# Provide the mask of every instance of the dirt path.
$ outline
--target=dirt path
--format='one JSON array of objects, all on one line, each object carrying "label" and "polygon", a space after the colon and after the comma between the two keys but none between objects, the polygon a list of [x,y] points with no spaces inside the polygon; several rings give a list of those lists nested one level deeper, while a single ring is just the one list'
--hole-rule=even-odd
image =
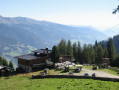
[{"label": "dirt path", "polygon": [[80,75],[84,75],[84,73],[88,73],[90,77],[94,72],[96,75],[96,77],[104,77],[115,78],[119,78],[119,76],[114,75],[103,71],[93,70],[91,70],[83,68],[80,74]]}]

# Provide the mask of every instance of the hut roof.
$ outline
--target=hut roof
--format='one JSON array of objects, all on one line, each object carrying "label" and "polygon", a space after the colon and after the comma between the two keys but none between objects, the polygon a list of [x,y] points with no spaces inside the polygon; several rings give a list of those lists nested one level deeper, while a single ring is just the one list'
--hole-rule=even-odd
[{"label": "hut roof", "polygon": [[33,60],[38,58],[42,58],[40,57],[38,57],[34,55],[30,54],[25,54],[27,55],[23,55],[15,57],[16,58],[18,58],[28,60]]}]

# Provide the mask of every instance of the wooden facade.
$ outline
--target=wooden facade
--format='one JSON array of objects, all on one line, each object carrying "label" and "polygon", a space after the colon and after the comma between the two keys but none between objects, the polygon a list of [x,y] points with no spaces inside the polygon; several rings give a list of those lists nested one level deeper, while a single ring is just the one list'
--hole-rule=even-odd
[{"label": "wooden facade", "polygon": [[102,58],[102,66],[103,68],[107,68],[110,64],[110,58]]},{"label": "wooden facade", "polygon": [[18,68],[21,69],[22,69],[22,71],[26,72],[30,72],[35,71],[41,69],[43,69],[44,68],[46,64],[46,60],[50,59],[49,58],[49,55],[51,51],[52,50],[45,49],[42,49],[33,51],[31,52],[33,53],[29,54],[15,57],[18,58]]},{"label": "wooden facade", "polygon": [[61,57],[60,55],[59,62],[62,63],[66,61],[70,61],[71,63],[71,56],[67,55],[62,55]]},{"label": "wooden facade", "polygon": [[47,57],[41,57],[43,58],[39,58],[32,60],[27,60],[19,58],[18,60],[18,64],[19,64],[27,66],[31,66],[30,67],[34,65],[32,64],[36,64],[45,63],[45,60],[49,58]]}]

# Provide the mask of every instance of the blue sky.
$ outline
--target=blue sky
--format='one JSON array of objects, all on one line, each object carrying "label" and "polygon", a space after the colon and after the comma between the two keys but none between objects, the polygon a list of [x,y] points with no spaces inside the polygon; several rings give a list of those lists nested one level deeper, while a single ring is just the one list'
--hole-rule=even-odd
[{"label": "blue sky", "polygon": [[0,15],[7,17],[16,17],[18,16],[27,17],[39,20],[44,20],[58,23],[62,24],[73,25],[89,25],[94,26],[101,29],[107,28],[115,25],[119,24],[119,18],[118,14],[116,15],[112,15],[112,12],[114,8],[116,8],[119,3],[119,1],[117,0],[0,0]]}]

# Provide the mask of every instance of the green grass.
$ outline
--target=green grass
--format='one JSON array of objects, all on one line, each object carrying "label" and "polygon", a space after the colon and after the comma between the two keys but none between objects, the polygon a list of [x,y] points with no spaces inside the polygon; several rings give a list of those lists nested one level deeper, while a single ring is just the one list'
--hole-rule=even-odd
[{"label": "green grass", "polygon": [[89,66],[85,65],[85,66],[82,67],[88,69],[92,70],[93,66]]},{"label": "green grass", "polygon": [[[54,78],[38,79],[30,79],[32,75],[37,75],[40,73],[38,72],[43,72],[43,70],[39,71],[31,73],[20,74],[9,77],[9,79],[5,79],[5,77],[0,78],[0,90],[118,90],[119,86],[119,82],[105,81],[96,80],[88,79],[72,79],[66,78],[62,79]],[[50,71],[49,69],[49,74],[59,74],[57,73],[61,74],[61,73],[60,72],[63,70],[59,71],[55,71],[55,69],[51,69]],[[107,73],[112,73],[112,70],[104,69],[99,69],[102,71],[109,72]],[[91,66],[87,66],[85,67],[91,69]],[[63,74],[68,74],[68,72],[64,73],[62,73]]]},{"label": "green grass", "polygon": [[0,79],[0,90],[118,90],[119,86],[119,83],[117,82],[107,81],[103,81],[88,79],[30,79],[30,77],[20,76],[15,76],[11,77],[9,79],[1,78]]}]

